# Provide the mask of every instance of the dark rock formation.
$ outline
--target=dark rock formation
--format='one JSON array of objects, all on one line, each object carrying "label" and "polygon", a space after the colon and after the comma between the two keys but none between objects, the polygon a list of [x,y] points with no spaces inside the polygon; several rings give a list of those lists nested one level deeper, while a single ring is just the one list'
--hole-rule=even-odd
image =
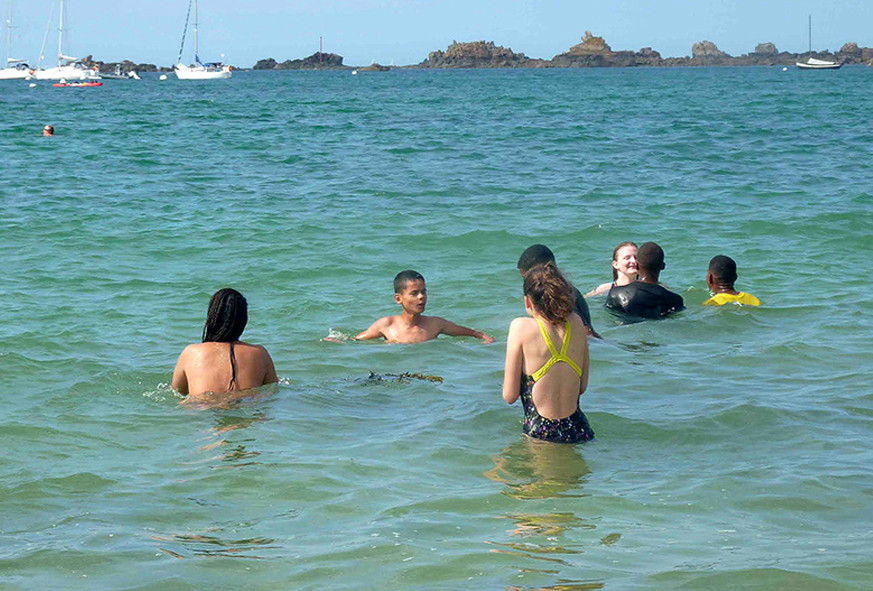
[{"label": "dark rock formation", "polygon": [[854,42],[850,42],[843,45],[838,53],[848,56],[855,57],[859,59],[861,58],[861,50],[858,45]]},{"label": "dark rock formation", "polygon": [[778,54],[777,48],[774,43],[770,42],[767,42],[756,45],[754,53],[760,55],[773,55]]},{"label": "dark rock formation", "polygon": [[628,67],[662,65],[661,54],[649,47],[642,48],[639,52],[627,51],[613,51],[603,38],[593,36],[590,31],[586,31],[581,43],[571,47],[568,51],[553,57],[550,63],[554,67]]},{"label": "dark rock formation", "polygon": [[692,60],[704,65],[721,65],[726,63],[732,56],[722,51],[713,43],[704,39],[703,41],[693,44],[692,49]]},{"label": "dark rock formation", "polygon": [[88,68],[97,67],[100,73],[114,73],[117,67],[120,67],[120,73],[125,74],[131,71],[142,72],[169,72],[173,69],[169,67],[159,67],[153,64],[143,63],[137,64],[129,60],[124,60],[120,62],[105,62],[93,59],[93,55],[89,55],[79,61]]},{"label": "dark rock formation", "polygon": [[253,67],[253,70],[268,70],[275,69],[277,63],[275,59],[271,58],[260,59]]},{"label": "dark rock formation", "polygon": [[301,59],[291,60],[287,60],[278,64],[272,57],[257,61],[253,69],[264,70],[264,69],[283,70],[341,70],[350,69],[350,67],[343,65],[343,57],[339,55],[331,53],[322,53],[316,52],[310,56]]},{"label": "dark rock formation", "polygon": [[511,49],[496,45],[492,42],[480,41],[461,43],[454,41],[445,52],[439,50],[430,53],[427,59],[418,64],[418,68],[494,68],[537,67],[537,63],[543,60],[531,60],[522,53],[514,53]]},{"label": "dark rock formation", "polygon": [[582,42],[570,48],[566,54],[575,55],[590,55],[597,54],[602,55],[611,53],[612,51],[610,47],[602,37],[594,37],[591,31],[585,31]]},{"label": "dark rock formation", "polygon": [[374,62],[370,65],[365,67],[360,67],[356,69],[359,71],[372,71],[381,72],[388,71],[392,68]]}]

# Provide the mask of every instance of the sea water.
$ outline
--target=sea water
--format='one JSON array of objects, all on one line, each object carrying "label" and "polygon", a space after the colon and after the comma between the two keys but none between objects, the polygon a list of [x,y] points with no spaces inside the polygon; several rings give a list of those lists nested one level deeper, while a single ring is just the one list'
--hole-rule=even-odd
[{"label": "sea water", "polygon": [[[8,81],[0,89],[0,296],[0,589],[623,590],[650,589],[859,590],[873,587],[873,298],[869,284],[873,228],[871,70],[854,66],[831,73],[759,68],[276,73],[236,72],[230,81],[107,81],[102,88],[63,89]],[[604,340],[591,342],[591,380],[581,403],[598,437],[584,446],[541,445],[521,435],[521,409],[500,399],[504,346],[509,322],[524,312],[516,258],[531,243],[550,245],[567,276],[584,291],[611,279],[611,249],[624,240],[657,241],[667,253],[663,281],[685,298],[688,310],[666,320],[624,325],[591,299],[592,319]],[[240,289],[250,301],[246,340],[268,347],[280,376],[279,387],[228,409],[183,408],[169,386],[173,366],[184,345],[199,341],[209,296],[225,285]],[[396,309],[391,278],[406,267],[422,272],[429,288],[428,312],[492,334],[495,344],[445,337],[415,346],[321,342],[328,333],[346,338]],[[704,308],[708,260],[725,253],[739,262],[738,286],[763,300],[762,308]],[[406,371],[441,377],[443,382],[393,377]],[[56,137],[40,137],[43,124],[54,124]]]}]

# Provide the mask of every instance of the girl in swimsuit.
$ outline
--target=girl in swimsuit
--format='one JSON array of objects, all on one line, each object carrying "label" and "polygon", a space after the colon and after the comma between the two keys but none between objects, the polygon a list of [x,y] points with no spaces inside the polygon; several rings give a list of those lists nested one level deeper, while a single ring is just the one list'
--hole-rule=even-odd
[{"label": "girl in swimsuit", "polygon": [[587,388],[589,364],[588,341],[582,320],[573,310],[573,293],[570,285],[552,262],[529,271],[524,279],[524,304],[529,317],[516,318],[511,324],[508,337],[503,390],[503,399],[511,405],[520,397],[524,408],[524,433],[534,438],[552,442],[573,443],[591,440],[595,435],[579,405],[579,398]]},{"label": "girl in swimsuit", "polygon": [[607,294],[612,287],[627,285],[636,281],[638,272],[637,259],[636,260],[638,247],[635,243],[629,241],[620,243],[614,250],[612,259],[613,275],[613,282],[602,284],[595,289],[587,293],[586,297]]},{"label": "girl in swimsuit", "polygon": [[[249,344],[239,340],[247,322],[247,303],[243,295],[234,289],[224,288],[215,293],[210,300],[201,343],[188,345],[181,354],[174,370],[172,385],[174,390],[189,396],[184,403],[212,401],[206,394],[222,394],[247,390],[278,381],[273,362],[267,350],[263,346]],[[247,395],[243,391],[241,395],[222,396],[219,402],[223,403]]]}]

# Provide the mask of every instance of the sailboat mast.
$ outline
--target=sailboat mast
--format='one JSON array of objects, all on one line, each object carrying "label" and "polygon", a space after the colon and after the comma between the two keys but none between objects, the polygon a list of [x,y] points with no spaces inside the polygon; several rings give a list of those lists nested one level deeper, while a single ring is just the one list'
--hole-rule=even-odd
[{"label": "sailboat mast", "polygon": [[62,65],[63,54],[62,45],[63,35],[64,13],[64,1],[60,0],[59,32],[58,66]]},{"label": "sailboat mast", "polygon": [[195,58],[196,62],[199,63],[199,50],[198,27],[198,4],[197,0],[194,0],[194,10],[195,14],[194,27]]},{"label": "sailboat mast", "polygon": [[8,65],[11,48],[11,32],[12,4],[12,0],[8,0],[7,5],[6,32],[6,52],[4,66]]},{"label": "sailboat mast", "polygon": [[809,23],[808,28],[809,34],[808,32],[809,38],[809,52],[810,58],[812,53],[811,42],[811,13],[809,16]]}]

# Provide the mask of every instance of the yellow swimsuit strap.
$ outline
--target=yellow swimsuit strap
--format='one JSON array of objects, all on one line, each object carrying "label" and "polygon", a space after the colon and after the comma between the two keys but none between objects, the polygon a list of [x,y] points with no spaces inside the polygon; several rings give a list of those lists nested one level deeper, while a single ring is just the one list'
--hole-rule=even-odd
[{"label": "yellow swimsuit strap", "polygon": [[536,319],[541,333],[551,354],[551,358],[538,370],[532,374],[532,378],[535,382],[542,378],[557,362],[564,362],[571,366],[580,377],[582,376],[582,370],[573,360],[568,357],[567,353],[569,346],[571,335],[571,325],[569,319],[565,323],[565,334],[563,339],[561,351],[557,351],[548,334],[543,323],[538,319]]}]

